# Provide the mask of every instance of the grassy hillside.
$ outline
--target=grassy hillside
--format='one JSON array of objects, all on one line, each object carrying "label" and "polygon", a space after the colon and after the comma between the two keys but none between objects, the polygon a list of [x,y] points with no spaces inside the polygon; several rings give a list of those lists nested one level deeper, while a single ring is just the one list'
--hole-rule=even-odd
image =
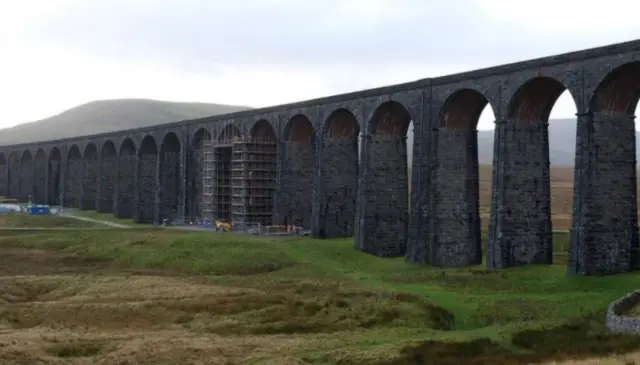
[{"label": "grassy hillside", "polygon": [[155,229],[112,230],[96,232],[49,232],[42,234],[0,236],[0,363],[15,364],[201,364],[204,358],[212,364],[354,365],[481,364],[515,364],[609,355],[612,351],[623,353],[640,347],[637,337],[606,335],[603,324],[604,309],[610,301],[637,287],[638,273],[608,277],[566,277],[565,272],[567,234],[554,234],[554,266],[532,266],[489,272],[480,267],[446,269],[405,264],[403,259],[381,259],[352,250],[350,239],[316,240],[305,238],[275,238]]},{"label": "grassy hillside", "polygon": [[197,103],[186,103],[139,99],[118,99],[95,101],[78,106],[46,119],[18,125],[13,127],[0,130],[0,145],[23,143],[93,134],[140,127],[144,127],[221,114],[250,109],[249,107],[217,104]]}]

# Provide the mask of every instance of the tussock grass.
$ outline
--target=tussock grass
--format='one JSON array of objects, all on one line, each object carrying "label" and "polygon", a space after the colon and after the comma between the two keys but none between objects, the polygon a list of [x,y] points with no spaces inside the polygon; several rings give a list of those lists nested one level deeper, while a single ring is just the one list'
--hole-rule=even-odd
[{"label": "tussock grass", "polygon": [[0,365],[11,356],[12,364],[30,361],[56,365],[62,359],[73,359],[74,364],[197,364],[204,359],[215,364],[370,364],[377,365],[434,364],[520,364],[574,360],[597,357],[612,359],[632,358],[640,343],[639,337],[606,334],[603,323],[607,303],[637,288],[640,276],[635,273],[604,277],[566,277],[566,234],[554,235],[557,264],[530,266],[488,272],[481,266],[466,268],[438,268],[405,264],[403,259],[380,259],[353,250],[349,239],[319,241],[306,238],[269,238],[219,233],[147,229],[116,230],[56,232],[0,236],[0,342]]}]

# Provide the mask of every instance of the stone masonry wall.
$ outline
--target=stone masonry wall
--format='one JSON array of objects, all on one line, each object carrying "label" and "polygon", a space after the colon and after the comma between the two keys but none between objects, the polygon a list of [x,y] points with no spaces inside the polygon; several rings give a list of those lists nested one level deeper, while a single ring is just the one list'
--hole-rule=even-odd
[{"label": "stone masonry wall", "polygon": [[408,193],[406,137],[402,137],[382,135],[373,135],[368,143],[366,156],[366,175],[361,183],[362,187],[361,208],[364,208],[364,212],[359,213],[359,220],[357,230],[354,246],[362,251],[382,257],[391,257],[404,256],[406,252],[409,217],[408,206]]},{"label": "stone masonry wall", "polygon": [[437,230],[436,241],[433,246],[435,262],[430,263],[435,266],[460,266],[480,264],[482,260],[481,243],[481,232],[479,210],[478,175],[477,142],[477,131],[441,129],[438,133],[438,159],[435,197],[436,211],[435,217]]},{"label": "stone masonry wall", "polygon": [[137,159],[133,152],[126,151],[120,155],[118,159],[117,184],[118,184],[117,189],[118,193],[117,198],[116,217],[121,218],[133,218],[134,208],[135,180],[137,164]]},{"label": "stone masonry wall", "polygon": [[581,209],[574,213],[574,220],[569,267],[569,273],[588,275],[597,275],[627,272],[638,267],[638,228],[637,224],[636,187],[635,125],[632,117],[625,115],[612,115],[596,114],[588,119],[581,118],[579,125],[579,146],[582,178],[580,177],[582,188],[577,197]]},{"label": "stone masonry wall", "polygon": [[609,332],[614,333],[629,333],[640,334],[640,316],[632,317],[624,314],[640,303],[640,290],[627,294],[627,295],[613,302],[608,306],[606,316],[606,326]]},{"label": "stone masonry wall", "polygon": [[117,158],[115,154],[110,154],[104,153],[102,157],[101,166],[99,203],[98,201],[97,211],[103,213],[109,213],[113,212],[114,204],[114,197],[116,190],[116,180],[118,164]]},{"label": "stone masonry wall", "polygon": [[203,198],[203,170],[204,166],[203,162],[204,154],[200,145],[192,149],[189,168],[188,192],[189,200],[189,205],[187,214],[192,218],[199,217],[201,214],[200,204]]},{"label": "stone masonry wall", "polygon": [[501,268],[529,264],[550,264],[552,260],[552,232],[550,214],[550,187],[548,145],[548,124],[514,121],[499,123],[495,128],[500,128],[499,164],[496,169],[496,183],[494,199],[498,199],[497,212],[492,212],[492,223],[487,252],[487,268]]},{"label": "stone masonry wall", "polygon": [[283,142],[285,151],[282,163],[281,178],[281,189],[278,219],[278,224],[284,224],[301,226],[307,229],[310,228],[312,212],[312,201],[314,181],[314,153],[312,144],[307,142],[292,142]]},{"label": "stone masonry wall", "polygon": [[8,194],[10,197],[17,198],[19,197],[20,187],[20,162],[16,159],[10,160],[9,165],[9,180],[8,187],[9,189]]},{"label": "stone masonry wall", "polygon": [[87,154],[83,161],[83,167],[84,171],[83,176],[83,203],[82,208],[88,210],[96,210],[96,201],[98,193],[98,185],[99,171],[100,167],[97,153],[94,154]]},{"label": "stone masonry wall", "polygon": [[358,159],[357,140],[353,139],[326,139],[323,146],[321,189],[319,235],[326,237],[345,237],[354,235],[358,177]]},{"label": "stone masonry wall", "polygon": [[173,219],[177,217],[180,192],[180,152],[164,152],[162,156],[160,172],[160,197],[159,201],[160,207],[160,219],[167,217]]},{"label": "stone masonry wall", "polygon": [[34,184],[34,190],[33,199],[34,203],[41,204],[47,204],[47,175],[46,177],[47,169],[47,160],[43,153],[42,155],[37,156],[35,161]]},{"label": "stone masonry wall", "polygon": [[5,162],[5,164],[0,164],[0,196],[7,196],[8,182],[7,169],[8,167]]},{"label": "stone masonry wall", "polygon": [[137,221],[140,223],[152,223],[156,222],[155,211],[157,183],[156,185],[157,163],[157,154],[150,154],[143,154],[140,156],[139,165],[137,186],[138,196],[138,216]]},{"label": "stone masonry wall", "polygon": [[83,166],[83,161],[78,158],[69,158],[68,160],[64,188],[65,189],[64,196],[64,207],[78,208],[81,202]]},{"label": "stone masonry wall", "polygon": [[48,204],[53,205],[59,205],[62,185],[61,170],[61,164],[59,160],[53,160],[48,163],[49,167],[48,184]]},{"label": "stone masonry wall", "polygon": [[28,161],[23,161],[20,167],[20,187],[19,200],[25,202],[29,201],[29,196],[33,195],[34,191],[35,179],[35,174],[34,163],[32,159],[26,160]]}]

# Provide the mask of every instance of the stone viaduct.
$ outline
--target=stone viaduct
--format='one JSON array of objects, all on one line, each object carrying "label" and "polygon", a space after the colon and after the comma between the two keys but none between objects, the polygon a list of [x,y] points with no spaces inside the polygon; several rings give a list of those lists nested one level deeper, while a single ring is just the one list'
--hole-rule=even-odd
[{"label": "stone viaduct", "polygon": [[[201,141],[225,135],[267,137],[277,141],[277,174],[272,218],[275,224],[297,224],[309,227],[315,237],[354,236],[354,248],[382,257],[404,256],[407,262],[444,266],[476,265],[482,262],[478,187],[477,120],[488,103],[496,115],[491,217],[486,254],[486,267],[495,269],[530,264],[552,263],[548,129],[549,113],[560,94],[569,89],[578,111],[573,219],[568,274],[603,275],[638,270],[638,243],[634,114],[640,92],[640,40],[628,42],[403,84],[289,104],[133,130],[0,147],[0,194],[26,200],[29,195],[37,202],[108,212],[140,222],[158,222],[160,216],[197,216],[203,195],[202,180]],[[414,125],[413,167],[409,171],[406,161],[406,132],[411,121]],[[407,172],[412,170],[410,198]]]}]

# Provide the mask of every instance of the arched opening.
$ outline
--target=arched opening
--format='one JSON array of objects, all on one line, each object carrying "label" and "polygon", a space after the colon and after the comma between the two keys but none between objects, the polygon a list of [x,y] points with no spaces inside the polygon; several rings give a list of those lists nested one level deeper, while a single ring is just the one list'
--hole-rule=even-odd
[{"label": "arched opening", "polygon": [[182,186],[180,177],[181,143],[178,137],[175,133],[170,132],[165,135],[161,145],[160,168],[159,210],[161,219],[167,219],[171,221],[178,219],[179,204]]},{"label": "arched opening", "polygon": [[311,225],[314,183],[314,173],[316,166],[315,143],[316,133],[312,123],[306,116],[299,114],[290,119],[285,127],[284,132],[283,150],[280,183],[276,221],[281,225],[302,227],[302,229],[309,229]]},{"label": "arched opening", "polygon": [[273,206],[277,168],[277,140],[275,131],[272,125],[266,120],[260,120],[254,124],[250,131],[249,138],[234,143],[231,162],[232,166],[232,221],[235,229],[246,229],[260,225],[268,226],[273,224]]},{"label": "arched opening", "polygon": [[391,257],[404,256],[406,252],[409,216],[409,208],[407,152],[407,135],[412,119],[407,109],[400,103],[393,101],[382,103],[375,111],[369,123],[370,136],[363,145],[362,164],[363,183],[361,193],[361,205],[364,209],[359,218],[361,222],[356,228],[356,238],[353,245],[362,251],[382,257]]},{"label": "arched opening", "polygon": [[137,222],[142,223],[158,223],[158,218],[156,215],[156,207],[157,201],[156,197],[158,190],[156,177],[158,173],[158,149],[155,139],[151,136],[146,136],[142,141],[139,152],[137,189],[138,193],[138,204],[137,202],[138,211]]},{"label": "arched opening", "polygon": [[19,201],[26,202],[34,199],[34,187],[35,185],[34,180],[35,172],[34,165],[33,156],[30,151],[25,150],[22,155],[20,165],[20,186]]},{"label": "arched opening", "polygon": [[202,217],[201,207],[200,206],[203,199],[204,159],[204,151],[211,148],[211,135],[208,130],[204,128],[199,128],[192,138],[191,151],[189,155],[189,163],[187,169],[189,186],[187,190],[188,194],[187,199],[187,206],[190,221],[196,221]]},{"label": "arched opening", "polygon": [[212,222],[218,220],[230,223],[232,218],[231,213],[232,187],[232,182],[231,178],[232,172],[232,153],[234,142],[238,142],[241,137],[241,131],[235,126],[229,123],[223,129],[218,136],[212,153],[204,157],[205,164],[206,168],[212,170],[212,177],[205,176],[203,183],[203,193],[205,196],[201,204],[203,218]]},{"label": "arched opening", "polygon": [[38,149],[35,156],[34,167],[35,167],[34,176],[34,185],[33,202],[37,204],[46,204],[47,200],[47,166],[48,166],[46,154],[43,149]]},{"label": "arched opening", "polygon": [[9,166],[8,169],[8,191],[7,196],[12,198],[19,199],[20,189],[20,161],[19,152],[13,151],[9,155],[8,162]]},{"label": "arched opening", "polygon": [[79,147],[76,145],[72,145],[69,149],[67,155],[67,165],[65,183],[64,206],[69,207],[76,208],[80,206],[81,195],[83,176],[83,166],[81,153]]},{"label": "arched opening", "polygon": [[57,147],[53,147],[50,152],[48,164],[48,205],[62,205],[62,177],[62,155],[60,149]]},{"label": "arched opening", "polygon": [[4,197],[8,196],[8,188],[9,182],[8,169],[8,165],[7,160],[4,154],[5,153],[0,153],[0,197]]},{"label": "arched opening", "polygon": [[89,143],[85,149],[83,157],[83,203],[82,208],[88,210],[96,210],[96,202],[98,195],[98,177],[100,168],[98,158],[98,147],[93,143]]},{"label": "arched opening", "polygon": [[107,140],[102,147],[100,155],[100,179],[97,211],[103,213],[112,213],[114,206],[114,198],[116,191],[117,159],[117,154],[115,145],[111,140]]},{"label": "arched opening", "polygon": [[496,214],[489,233],[490,238],[487,262],[488,267],[495,268],[531,264],[551,264],[553,260],[553,231],[551,217],[551,193],[549,147],[549,130],[548,125],[551,112],[559,97],[567,89],[562,83],[555,79],[547,77],[536,77],[522,84],[512,96],[507,106],[507,122],[499,126],[496,136],[499,141],[498,148],[501,160],[500,169],[493,175],[500,187],[495,192],[494,202],[500,202],[504,209]]},{"label": "arched opening", "polygon": [[[495,120],[493,110],[485,96],[477,90],[469,89],[461,89],[451,94],[444,102],[439,115],[436,152],[437,157],[436,176],[430,191],[420,191],[419,194],[433,194],[427,200],[434,202],[435,210],[432,218],[436,231],[432,233],[435,241],[431,243],[432,252],[417,250],[411,250],[407,256],[407,261],[414,263],[428,263],[435,266],[459,266],[476,265],[482,263],[482,227],[487,225],[490,215],[491,181],[491,164],[480,166],[479,161],[478,134],[478,124],[482,115],[486,114],[491,120]],[[429,257],[423,257],[427,252]]]},{"label": "arched opening", "polygon": [[322,154],[320,162],[320,188],[319,221],[317,232],[314,228],[314,236],[325,238],[353,236],[355,227],[359,161],[359,143],[360,127],[356,118],[348,109],[341,108],[332,112],[325,122],[322,138]]},{"label": "arched opening", "polygon": [[134,213],[136,186],[137,152],[136,146],[132,139],[127,138],[122,141],[119,152],[118,159],[118,165],[116,181],[117,185],[116,204],[115,215],[119,218],[132,218]]},{"label": "arched opening", "polygon": [[[636,161],[637,155],[634,111],[637,109],[640,92],[640,62],[634,61],[613,69],[598,85],[589,104],[591,115],[586,117],[579,123],[576,165],[576,198],[573,229],[577,234],[572,235],[569,270],[570,274],[599,275],[626,272],[638,269],[638,251],[637,170]],[[579,128],[586,124],[589,128]]]}]

